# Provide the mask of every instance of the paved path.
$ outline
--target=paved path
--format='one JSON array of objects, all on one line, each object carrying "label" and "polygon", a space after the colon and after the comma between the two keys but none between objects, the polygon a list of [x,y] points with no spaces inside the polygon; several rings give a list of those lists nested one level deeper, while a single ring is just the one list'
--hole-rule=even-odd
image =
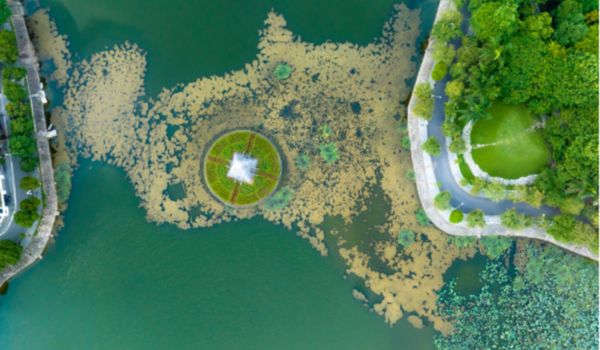
[{"label": "paved path", "polygon": [[33,117],[40,164],[40,176],[44,193],[44,206],[42,210],[42,217],[39,222],[36,233],[30,240],[24,250],[20,261],[14,266],[7,267],[0,274],[0,285],[4,284],[11,278],[41,258],[51,236],[58,210],[52,161],[49,143],[45,135],[47,128],[43,104],[39,95],[41,87],[38,69],[39,67],[36,55],[30,40],[24,18],[23,6],[17,0],[7,0],[12,12],[11,20],[14,26],[19,52],[19,62],[27,71],[27,86],[29,91],[31,107]]},{"label": "paved path", "polygon": [[[448,78],[435,83],[431,78],[431,72],[434,64],[430,49],[435,39],[431,39],[421,64],[415,84],[426,82],[433,84],[433,93],[436,97],[432,121],[427,122],[412,113],[416,99],[413,94],[408,106],[408,126],[411,143],[411,155],[414,167],[418,192],[423,208],[436,227],[449,234],[461,236],[471,236],[496,235],[531,238],[549,242],[577,254],[585,256],[591,259],[598,260],[598,256],[592,252],[586,247],[560,242],[556,240],[539,227],[531,227],[521,230],[506,229],[501,223],[499,215],[508,209],[514,207],[521,213],[533,216],[558,214],[558,210],[549,207],[535,208],[525,203],[515,203],[508,200],[497,203],[483,197],[471,195],[462,188],[452,174],[446,143],[446,139],[442,132],[442,126],[444,119],[444,104],[447,100],[444,91]],[[483,228],[469,228],[464,221],[459,224],[451,224],[448,218],[451,211],[439,211],[433,204],[433,198],[441,191],[449,191],[452,196],[451,204],[465,212],[480,209],[485,212],[487,225]],[[429,136],[434,136],[440,141],[441,153],[439,157],[431,157],[421,149],[422,145]],[[435,21],[439,20],[441,14],[455,7],[450,0],[441,0],[438,9]]]}]

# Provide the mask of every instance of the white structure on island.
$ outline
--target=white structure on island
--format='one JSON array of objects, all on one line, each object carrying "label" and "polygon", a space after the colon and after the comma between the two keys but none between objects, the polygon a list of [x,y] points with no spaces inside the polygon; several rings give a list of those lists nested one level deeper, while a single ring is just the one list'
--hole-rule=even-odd
[{"label": "white structure on island", "polygon": [[258,160],[249,156],[241,153],[234,153],[233,158],[230,162],[228,170],[227,177],[239,182],[248,184],[252,184],[256,172]]}]

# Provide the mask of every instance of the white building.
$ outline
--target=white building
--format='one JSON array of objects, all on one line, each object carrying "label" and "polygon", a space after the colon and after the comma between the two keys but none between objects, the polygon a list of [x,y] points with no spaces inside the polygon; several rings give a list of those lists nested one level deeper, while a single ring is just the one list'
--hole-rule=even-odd
[{"label": "white building", "polygon": [[254,177],[256,173],[257,165],[257,160],[247,155],[239,153],[234,153],[233,158],[230,162],[227,177],[239,182],[248,184],[252,184]]}]

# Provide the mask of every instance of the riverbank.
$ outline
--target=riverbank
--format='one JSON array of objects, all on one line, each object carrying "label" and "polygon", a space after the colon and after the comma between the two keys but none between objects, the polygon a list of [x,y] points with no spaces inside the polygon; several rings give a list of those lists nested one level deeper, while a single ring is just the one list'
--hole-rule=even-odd
[{"label": "riverbank", "polygon": [[30,98],[31,110],[33,115],[39,159],[40,163],[39,168],[44,196],[42,216],[38,224],[37,232],[31,239],[29,243],[23,250],[20,261],[15,265],[7,267],[0,275],[0,285],[4,285],[12,278],[40,259],[52,235],[55,221],[58,215],[55,185],[50,148],[46,133],[47,127],[41,93],[43,93],[38,70],[39,66],[36,55],[30,40],[24,18],[24,11],[22,6],[18,1],[8,0],[12,13],[12,19],[15,31],[19,53],[19,62],[27,71],[27,85]]},{"label": "riverbank", "polygon": [[[486,214],[485,218],[486,224],[484,228],[472,228],[467,226],[465,222],[454,224],[449,221],[449,211],[439,211],[433,204],[434,197],[440,192],[440,185],[451,192],[452,197],[461,199],[460,205],[469,208],[469,202],[481,202],[482,198],[475,198],[462,190],[450,168],[444,137],[438,138],[442,144],[442,155],[434,159],[428,154],[422,150],[422,145],[430,135],[430,125],[436,126],[436,133],[442,136],[441,127],[441,121],[438,126],[415,115],[413,111],[416,101],[416,97],[413,93],[408,106],[408,126],[411,145],[411,154],[416,180],[418,195],[424,210],[434,225],[448,234],[459,236],[473,236],[477,237],[486,236],[522,237],[540,240],[553,244],[571,252],[598,261],[598,255],[593,253],[588,247],[558,241],[548,234],[543,228],[536,226],[529,227],[521,230],[508,229],[501,224],[499,213],[505,211],[500,208],[515,204],[506,201],[498,204],[485,203],[489,206],[498,206],[492,210],[481,208]],[[431,49],[436,39],[430,38],[429,44],[422,61],[415,84],[427,83],[435,87],[435,91],[443,95],[446,79],[436,83],[430,76],[434,65]],[[441,0],[438,9],[434,23],[438,21],[444,12],[456,8],[451,0]],[[444,100],[436,99],[434,114],[439,113],[443,114]],[[439,166],[447,170],[447,174],[442,178],[436,177],[436,170]]]}]

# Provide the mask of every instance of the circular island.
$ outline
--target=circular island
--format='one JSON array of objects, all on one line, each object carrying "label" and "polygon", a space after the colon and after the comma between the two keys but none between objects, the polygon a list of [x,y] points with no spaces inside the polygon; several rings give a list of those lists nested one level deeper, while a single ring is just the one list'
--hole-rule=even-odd
[{"label": "circular island", "polygon": [[275,146],[265,137],[253,131],[247,130],[238,130],[227,133],[215,140],[208,150],[204,160],[204,176],[205,182],[212,194],[226,204],[237,207],[255,205],[269,196],[277,187],[281,174],[281,159]]}]

